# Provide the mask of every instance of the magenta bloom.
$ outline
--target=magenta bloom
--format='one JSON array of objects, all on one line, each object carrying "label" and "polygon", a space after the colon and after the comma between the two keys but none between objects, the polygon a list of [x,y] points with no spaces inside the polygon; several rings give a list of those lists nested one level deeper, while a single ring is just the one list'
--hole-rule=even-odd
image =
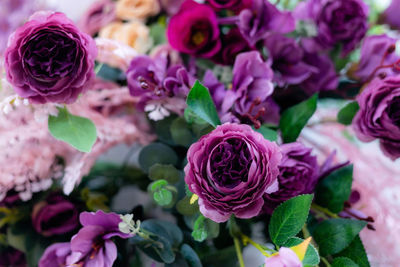
[{"label": "magenta bloom", "polygon": [[6,249],[2,248],[0,252],[0,266],[5,267],[9,267],[7,266],[14,267],[23,267],[27,266],[26,257],[24,253],[9,246],[10,247],[4,248]]},{"label": "magenta bloom", "polygon": [[308,64],[304,60],[304,53],[302,48],[297,44],[295,40],[280,34],[269,34],[264,43],[272,59],[272,69],[274,69],[274,81],[280,86],[284,86],[288,84],[298,84],[304,81],[314,73],[319,72],[316,68]]},{"label": "magenta bloom", "polygon": [[175,49],[181,52],[196,56],[207,58],[211,58],[220,50],[221,46],[220,37],[219,39],[220,32],[218,26],[217,17],[212,8],[206,5],[197,3],[191,0],[186,0],[182,5],[180,11],[169,20],[167,31],[167,35],[170,45]]},{"label": "magenta bloom", "polygon": [[117,236],[121,238],[128,238],[132,235],[120,232],[118,224],[121,222],[120,216],[114,213],[105,213],[102,211],[98,211],[95,213],[84,212],[80,214],[80,221],[83,227],[76,235],[71,238],[71,243],[59,243],[48,247],[39,262],[39,267],[68,266],[79,266],[88,267],[95,266],[112,267],[113,264],[117,256],[117,249],[111,238]]},{"label": "magenta bloom", "polygon": [[199,196],[200,213],[216,222],[226,222],[232,214],[239,218],[251,218],[258,215],[264,203],[263,195],[277,190],[278,165],[281,159],[281,154],[277,145],[265,139],[260,133],[253,131],[251,127],[246,125],[226,123],[218,127],[210,133],[204,136],[190,147],[187,155],[188,163],[185,168],[185,179],[190,191]]},{"label": "magenta bloom", "polygon": [[111,0],[98,0],[92,4],[89,8],[83,15],[78,24],[81,29],[88,34],[93,35],[97,33],[103,27],[114,21],[116,18],[115,7],[115,3]]},{"label": "magenta bloom", "polygon": [[94,41],[87,34],[80,32],[78,28],[62,13],[43,12],[37,12],[31,17],[29,21],[19,28],[10,36],[9,45],[5,53],[5,68],[8,80],[13,86],[15,90],[21,97],[28,98],[33,102],[38,103],[54,102],[61,103],[71,103],[75,101],[80,93],[84,91],[85,85],[94,75],[93,67],[97,51]]},{"label": "magenta bloom", "polygon": [[266,258],[265,263],[265,267],[303,267],[302,263],[296,253],[289,248],[283,247],[281,247],[278,254],[269,258]]},{"label": "magenta bloom", "polygon": [[364,37],[368,29],[368,7],[363,0],[307,0],[309,1],[299,3],[295,10],[296,18],[301,19],[308,19],[312,20],[316,23],[318,31],[318,35],[313,42],[308,43],[308,50],[314,50],[330,48],[338,44],[343,45],[342,51],[342,55],[345,55],[352,51]]},{"label": "magenta bloom", "polygon": [[379,79],[375,79],[370,83],[366,87],[357,98],[360,109],[353,120],[353,124],[357,137],[361,140],[367,142],[371,141],[375,139],[379,139],[381,148],[385,154],[393,160],[394,160],[400,157],[400,76],[395,76],[393,77],[389,77],[383,80]]},{"label": "magenta bloom", "polygon": [[394,67],[384,68],[377,68],[383,65],[390,65],[396,63],[400,58],[395,52],[395,49],[397,40],[386,35],[376,35],[372,36],[368,36],[364,40],[361,47],[361,56],[355,76],[365,83],[369,79],[375,77],[383,77],[392,76],[400,73],[400,71]]},{"label": "magenta bloom", "polygon": [[252,0],[209,0],[206,2],[214,8],[214,9],[219,10],[226,9],[238,12],[247,7],[250,7],[252,3]]},{"label": "magenta bloom", "polygon": [[290,12],[282,11],[278,10],[273,4],[268,1],[264,0],[253,0],[253,3],[251,7],[240,12],[238,26],[242,34],[248,41],[251,45],[255,45],[259,41],[265,38],[269,32],[283,33],[281,34],[292,32],[295,28],[295,20]]},{"label": "magenta bloom", "polygon": [[383,16],[385,22],[391,26],[395,28],[400,29],[400,18],[398,14],[398,13],[400,6],[400,1],[398,0],[392,0],[391,3],[388,8],[384,11]]},{"label": "magenta bloom", "polygon": [[312,149],[306,147],[299,142],[293,143],[285,144],[280,147],[283,155],[281,163],[279,165],[279,174],[278,178],[279,186],[279,190],[273,193],[264,195],[265,204],[264,205],[263,210],[272,215],[273,211],[278,205],[287,200],[298,195],[312,193],[319,178],[319,167],[317,163],[317,159],[315,156],[311,155]]},{"label": "magenta bloom", "polygon": [[39,233],[45,236],[59,235],[67,233],[75,229],[78,225],[78,210],[76,206],[72,203],[60,195],[52,195],[44,201],[37,203],[34,207],[32,214],[32,221],[34,229]]}]

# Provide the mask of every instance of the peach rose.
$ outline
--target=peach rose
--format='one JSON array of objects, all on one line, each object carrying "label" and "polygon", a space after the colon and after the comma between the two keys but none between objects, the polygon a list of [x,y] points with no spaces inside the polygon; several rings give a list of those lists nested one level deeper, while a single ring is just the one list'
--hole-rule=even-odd
[{"label": "peach rose", "polygon": [[117,17],[123,20],[144,19],[150,16],[153,16],[159,13],[161,8],[158,0],[118,0],[116,6],[116,13]]},{"label": "peach rose", "polygon": [[149,36],[149,31],[148,27],[141,22],[137,21],[132,21],[128,23],[116,22],[112,23],[102,29],[99,34],[99,37],[111,39],[134,48],[134,49],[140,53],[145,53],[151,46],[151,39]]}]

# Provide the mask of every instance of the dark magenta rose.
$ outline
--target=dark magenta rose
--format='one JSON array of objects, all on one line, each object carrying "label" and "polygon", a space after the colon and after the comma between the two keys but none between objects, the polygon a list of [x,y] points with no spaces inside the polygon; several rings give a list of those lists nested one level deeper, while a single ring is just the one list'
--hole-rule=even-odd
[{"label": "dark magenta rose", "polygon": [[273,211],[278,205],[287,200],[298,195],[312,193],[318,180],[319,174],[319,168],[316,157],[311,154],[312,149],[304,146],[303,144],[297,142],[293,143],[285,144],[280,147],[282,152],[282,160],[279,166],[279,173],[278,178],[279,186],[279,190],[273,193],[264,195],[264,200],[265,202],[263,210],[271,215]]},{"label": "dark magenta rose", "polygon": [[213,57],[221,48],[220,33],[218,26],[217,17],[215,13],[211,7],[207,5],[197,3],[191,0],[188,0],[183,3],[179,12],[170,19],[167,30],[167,35],[170,45],[175,49],[181,52],[196,56],[207,58]]},{"label": "dark magenta rose", "polygon": [[330,48],[341,43],[342,47],[342,56],[346,55],[354,49],[364,37],[368,29],[368,7],[363,0],[309,0],[305,2],[301,2],[296,8],[295,15],[298,19],[308,19],[313,20],[316,24],[318,34],[314,41],[309,43],[309,46],[313,46],[314,50]]},{"label": "dark magenta rose", "polygon": [[279,171],[278,166],[281,159],[281,153],[277,145],[267,140],[259,133],[254,131],[250,126],[242,124],[226,123],[218,127],[210,133],[204,136],[190,147],[187,155],[188,163],[185,168],[185,179],[190,191],[199,196],[200,213],[216,222],[226,222],[232,214],[239,218],[251,218],[258,215],[264,203],[263,197],[264,193],[271,193],[277,190],[277,178]]},{"label": "dark magenta rose", "polygon": [[233,65],[235,61],[237,55],[241,53],[250,51],[255,49],[251,47],[247,41],[242,35],[237,27],[233,27],[227,34],[222,36],[222,45],[223,49],[222,49],[214,56],[213,61],[220,64],[227,65]]},{"label": "dark magenta rose", "polygon": [[8,247],[4,249],[0,247],[0,266],[3,267],[27,267],[26,257],[24,253],[11,247],[12,246],[8,246]]},{"label": "dark magenta rose", "polygon": [[5,67],[7,79],[13,86],[17,94],[35,103],[44,103],[48,102],[65,103],[71,103],[75,101],[80,93],[84,92],[86,83],[94,76],[94,63],[97,53],[97,49],[94,40],[88,35],[80,31],[64,14],[60,13],[46,12],[42,11],[34,14],[23,26],[19,28],[10,36],[8,48],[5,53]]},{"label": "dark magenta rose", "polygon": [[38,203],[34,206],[32,214],[32,223],[35,230],[39,233],[45,236],[61,235],[69,232],[75,229],[79,224],[78,220],[78,216],[79,212],[75,204],[67,200],[61,195],[54,194],[49,196],[46,200]]},{"label": "dark magenta rose", "polygon": [[392,0],[391,3],[386,10],[385,10],[383,14],[383,18],[384,22],[388,24],[394,28],[400,29],[400,18],[399,14],[400,2],[399,0]]},{"label": "dark magenta rose", "polygon": [[214,8],[214,9],[219,10],[226,9],[238,12],[247,7],[250,7],[252,3],[252,0],[209,0],[206,2]]},{"label": "dark magenta rose", "polygon": [[357,98],[360,109],[353,120],[353,124],[357,137],[361,140],[367,142],[371,141],[375,139],[379,139],[381,148],[385,155],[394,160],[400,157],[400,76],[393,76],[382,80],[377,78],[367,85],[360,95]]}]

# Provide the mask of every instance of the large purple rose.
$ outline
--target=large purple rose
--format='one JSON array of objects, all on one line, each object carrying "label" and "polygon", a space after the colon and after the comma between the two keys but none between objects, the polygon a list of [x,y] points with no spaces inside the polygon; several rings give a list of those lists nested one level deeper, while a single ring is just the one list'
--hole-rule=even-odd
[{"label": "large purple rose", "polygon": [[383,19],[386,23],[395,28],[400,29],[400,18],[398,14],[400,6],[400,1],[398,0],[392,0],[391,3],[388,8],[384,11],[383,15]]},{"label": "large purple rose", "polygon": [[46,200],[38,203],[34,206],[32,214],[32,223],[35,230],[39,233],[45,236],[59,235],[67,233],[77,228],[78,224],[78,210],[75,204],[65,199],[63,196],[54,194],[49,196]]},{"label": "large purple rose", "polygon": [[220,50],[221,46],[220,37],[219,39],[220,32],[218,26],[217,17],[212,8],[206,5],[199,4],[191,0],[186,0],[182,5],[180,11],[169,20],[167,32],[168,41],[172,47],[181,52],[205,58],[211,58]]},{"label": "large purple rose", "polygon": [[321,49],[330,48],[338,44],[342,44],[342,55],[345,55],[352,51],[365,35],[368,29],[368,6],[361,0],[310,0],[300,3],[296,8],[295,14],[298,19],[310,19],[316,22],[318,34],[313,44],[308,42],[309,46],[314,46],[314,49]]},{"label": "large purple rose", "polygon": [[312,149],[306,147],[300,143],[295,143],[285,144],[281,146],[282,156],[283,154],[282,160],[279,166],[279,174],[278,178],[279,186],[279,190],[273,193],[264,195],[265,203],[263,209],[267,213],[271,214],[276,207],[283,202],[293,197],[303,194],[312,193],[318,180],[319,174],[319,167],[315,156],[311,155]]},{"label": "large purple rose", "polygon": [[188,163],[185,168],[185,179],[190,191],[199,196],[200,213],[216,222],[226,222],[232,214],[239,218],[251,218],[258,215],[264,203],[263,197],[264,193],[271,193],[277,190],[278,165],[281,159],[281,153],[277,145],[265,139],[261,134],[254,131],[247,125],[226,123],[218,127],[210,133],[204,136],[190,147],[187,155]]},{"label": "large purple rose", "polygon": [[[397,40],[386,35],[376,35],[365,38],[362,44],[360,61],[357,68],[356,72],[354,74],[360,81],[365,82],[375,77],[383,77],[392,76],[400,73],[400,71],[397,67],[396,63],[400,58],[395,52]],[[382,67],[384,66],[391,66],[389,67]]]},{"label": "large purple rose", "polygon": [[85,85],[94,75],[94,62],[97,52],[95,43],[90,36],[81,32],[63,13],[43,12],[36,12],[28,22],[18,29],[10,36],[9,45],[5,53],[5,67],[8,81],[12,84],[17,94],[24,98],[29,98],[31,102],[38,103],[54,102],[61,103],[71,103],[75,101],[80,93],[84,91]]},{"label": "large purple rose", "polygon": [[374,79],[363,91],[357,98],[360,109],[353,120],[353,125],[358,138],[363,141],[368,142],[376,139],[380,140],[381,149],[383,150],[384,154],[394,160],[400,157],[400,76],[395,76],[393,77],[389,77],[383,80],[379,79]]}]

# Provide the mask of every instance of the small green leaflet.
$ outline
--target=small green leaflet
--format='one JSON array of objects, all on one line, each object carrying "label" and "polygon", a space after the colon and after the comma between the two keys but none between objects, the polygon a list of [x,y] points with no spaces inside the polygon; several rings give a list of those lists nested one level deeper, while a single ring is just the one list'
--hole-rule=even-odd
[{"label": "small green leaflet", "polygon": [[82,152],[90,152],[97,138],[97,134],[96,127],[92,121],[86,118],[77,116],[70,114],[66,108],[59,108],[58,116],[49,116],[48,121],[48,127],[51,134],[55,139],[63,141],[69,144],[73,147]]},{"label": "small green leaflet", "polygon": [[202,85],[199,81],[196,81],[193,87],[189,93],[187,99],[187,104],[189,109],[195,114],[202,119],[206,121],[210,124],[215,127],[221,123],[215,106],[210,94],[207,88]]},{"label": "small green leaflet", "polygon": [[359,109],[359,104],[355,101],[347,104],[345,107],[340,110],[337,116],[337,119],[339,123],[346,125],[350,125],[355,115]]}]

